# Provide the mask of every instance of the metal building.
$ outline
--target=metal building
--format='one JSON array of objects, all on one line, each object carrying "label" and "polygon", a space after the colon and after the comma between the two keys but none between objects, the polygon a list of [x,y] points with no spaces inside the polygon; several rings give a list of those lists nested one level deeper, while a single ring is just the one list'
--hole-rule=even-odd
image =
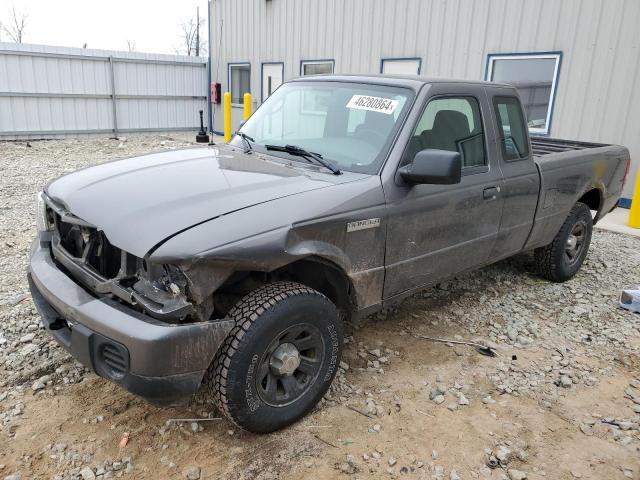
[{"label": "metal building", "polygon": [[[629,200],[640,158],[640,1],[634,0],[210,0],[211,81],[221,83],[222,91],[231,91],[233,99],[233,127],[237,126],[242,114],[241,99],[246,90],[253,94],[255,109],[283,80],[302,75],[330,72],[341,73],[411,73],[425,76],[496,80],[516,84],[523,98],[532,132],[561,138],[623,144],[631,149],[633,167],[624,195]],[[222,130],[222,109],[214,105],[214,130]]]}]

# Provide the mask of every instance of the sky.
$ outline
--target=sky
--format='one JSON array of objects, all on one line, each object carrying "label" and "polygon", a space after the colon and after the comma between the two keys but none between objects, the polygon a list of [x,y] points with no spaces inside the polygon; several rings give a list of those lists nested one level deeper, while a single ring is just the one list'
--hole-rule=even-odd
[{"label": "sky", "polygon": [[[206,36],[207,0],[20,0],[0,0],[0,22],[7,23],[12,19],[12,8],[27,15],[27,20],[23,43],[40,44],[60,46],[81,47],[86,43],[88,48],[115,50],[127,50],[127,40],[134,42],[136,51],[142,52],[174,54],[181,45],[181,35],[180,22],[196,16],[196,7],[200,5],[200,16],[205,20],[200,34]],[[0,35],[0,41],[11,41],[3,31]]]}]

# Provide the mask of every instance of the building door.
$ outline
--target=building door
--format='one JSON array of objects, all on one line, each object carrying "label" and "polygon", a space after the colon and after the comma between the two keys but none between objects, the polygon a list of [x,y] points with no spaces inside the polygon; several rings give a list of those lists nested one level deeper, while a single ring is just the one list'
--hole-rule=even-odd
[{"label": "building door", "polygon": [[280,62],[275,62],[271,63],[262,63],[262,93],[261,102],[263,102],[283,83],[284,69],[284,64]]}]

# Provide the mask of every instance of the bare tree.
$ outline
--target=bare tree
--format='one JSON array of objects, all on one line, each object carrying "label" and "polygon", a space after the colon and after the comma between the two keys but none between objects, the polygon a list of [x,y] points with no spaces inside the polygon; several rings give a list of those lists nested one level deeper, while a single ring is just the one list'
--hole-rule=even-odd
[{"label": "bare tree", "polygon": [[136,50],[136,45],[135,41],[131,40],[128,40],[126,41],[127,45],[127,50],[130,52],[135,52]]},{"label": "bare tree", "polygon": [[176,49],[176,53],[182,54],[199,56],[206,53],[206,43],[204,39],[200,34],[201,29],[204,23],[204,20],[200,18],[198,6],[195,19],[192,17],[184,21],[180,24],[181,34],[181,46]]},{"label": "bare tree", "polygon": [[18,43],[22,43],[23,41],[28,16],[24,12],[18,13],[14,5],[12,8],[12,22],[7,26],[6,24],[2,24],[2,29],[9,37],[13,42]]}]

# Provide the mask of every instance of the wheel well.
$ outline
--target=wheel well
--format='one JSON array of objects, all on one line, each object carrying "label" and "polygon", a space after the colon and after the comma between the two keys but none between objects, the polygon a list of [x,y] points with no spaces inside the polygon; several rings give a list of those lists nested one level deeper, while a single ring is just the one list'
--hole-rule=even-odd
[{"label": "wheel well", "polygon": [[320,292],[332,301],[344,316],[345,320],[349,319],[351,314],[357,307],[355,291],[350,280],[343,270],[331,262],[320,258],[311,257],[293,262],[272,272],[236,272],[213,294],[214,310],[214,318],[224,317],[235,303],[250,292],[265,284],[277,281],[293,281],[303,284]]},{"label": "wheel well", "polygon": [[599,211],[601,202],[601,194],[598,189],[594,188],[582,195],[578,201],[587,205],[590,210]]},{"label": "wheel well", "polygon": [[292,263],[274,272],[273,271],[274,280],[290,280],[298,282],[308,286],[320,292],[332,301],[340,311],[342,311],[348,317],[355,308],[356,304],[355,297],[355,292],[350,280],[343,270],[331,262],[318,258],[307,258]]}]

